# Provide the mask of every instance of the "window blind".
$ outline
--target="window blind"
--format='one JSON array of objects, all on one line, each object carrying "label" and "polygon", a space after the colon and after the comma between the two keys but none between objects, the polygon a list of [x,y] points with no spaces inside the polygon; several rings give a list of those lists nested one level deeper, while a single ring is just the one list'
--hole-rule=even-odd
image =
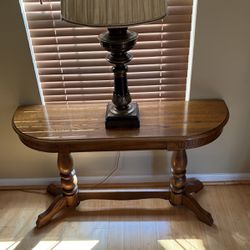
[{"label": "window blind", "polygon": [[[107,52],[101,47],[97,38],[99,34],[106,30],[102,28],[93,28],[74,25],[61,20],[60,9],[60,1],[56,0],[43,0],[41,5],[39,0],[23,0],[25,13],[27,20],[34,53],[44,97],[46,103],[77,103],[97,101],[110,101],[112,97],[113,87],[113,79],[112,66],[106,61],[105,57]],[[129,63],[128,80],[129,89],[133,100],[150,100],[155,99],[176,100],[185,99],[186,81],[187,73],[193,0],[168,0],[168,15],[162,20],[142,25],[131,27],[129,28],[139,33],[139,39],[134,49],[130,51],[133,55],[133,60]]]}]

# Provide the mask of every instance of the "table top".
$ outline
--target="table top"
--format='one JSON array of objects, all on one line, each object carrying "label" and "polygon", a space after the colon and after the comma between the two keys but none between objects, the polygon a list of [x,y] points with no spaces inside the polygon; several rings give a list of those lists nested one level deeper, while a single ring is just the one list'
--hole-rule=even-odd
[{"label": "table top", "polygon": [[196,100],[188,102],[180,101],[163,101],[139,102],[141,127],[138,129],[118,129],[106,130],[104,122],[105,118],[106,105],[98,103],[94,104],[63,104],[24,106],[18,108],[14,114],[12,124],[14,129],[19,136],[23,143],[29,147],[42,151],[49,152],[58,152],[67,150],[71,152],[94,151],[129,150],[159,149],[176,150],[199,147],[209,143],[214,140],[219,136],[229,117],[229,112],[225,103],[223,100]]}]

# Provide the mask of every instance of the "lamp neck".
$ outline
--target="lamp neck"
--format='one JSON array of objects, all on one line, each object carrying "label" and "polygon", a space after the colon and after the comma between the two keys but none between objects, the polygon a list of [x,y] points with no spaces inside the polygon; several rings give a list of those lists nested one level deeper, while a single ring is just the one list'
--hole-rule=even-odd
[{"label": "lamp neck", "polygon": [[121,27],[119,28],[108,28],[109,34],[111,37],[125,37],[127,36],[127,32],[128,28],[126,27]]}]

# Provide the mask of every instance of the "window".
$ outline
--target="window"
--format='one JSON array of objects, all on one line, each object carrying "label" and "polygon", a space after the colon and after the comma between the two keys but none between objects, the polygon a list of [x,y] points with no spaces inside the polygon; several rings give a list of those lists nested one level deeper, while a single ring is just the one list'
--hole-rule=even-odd
[{"label": "window", "polygon": [[[78,26],[62,21],[60,15],[60,0],[43,0],[41,5],[39,0],[20,0],[24,15],[24,19],[27,23],[28,35],[30,37],[36,70],[38,74],[38,80],[45,103],[78,103],[98,101],[100,102],[111,100],[113,88],[113,74],[111,70],[112,66],[105,59],[106,52],[99,44],[97,36],[106,29]],[[157,99],[176,100],[185,99],[190,40],[193,0],[168,0],[168,16],[162,20],[152,23],[131,27],[129,28],[139,33],[139,38],[137,44],[134,49],[130,51],[134,57],[129,65],[128,80],[129,87],[133,100],[148,100]]]}]

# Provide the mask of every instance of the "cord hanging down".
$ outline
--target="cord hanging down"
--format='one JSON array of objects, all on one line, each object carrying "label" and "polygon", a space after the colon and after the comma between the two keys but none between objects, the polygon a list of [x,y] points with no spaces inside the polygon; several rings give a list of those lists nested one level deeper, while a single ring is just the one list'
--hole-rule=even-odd
[{"label": "cord hanging down", "polygon": [[93,185],[92,189],[99,187],[100,185],[104,183],[117,171],[119,167],[120,155],[120,151],[118,151],[116,157],[113,169],[110,172],[107,176],[102,179],[104,180],[102,180],[98,183],[94,185]]}]

